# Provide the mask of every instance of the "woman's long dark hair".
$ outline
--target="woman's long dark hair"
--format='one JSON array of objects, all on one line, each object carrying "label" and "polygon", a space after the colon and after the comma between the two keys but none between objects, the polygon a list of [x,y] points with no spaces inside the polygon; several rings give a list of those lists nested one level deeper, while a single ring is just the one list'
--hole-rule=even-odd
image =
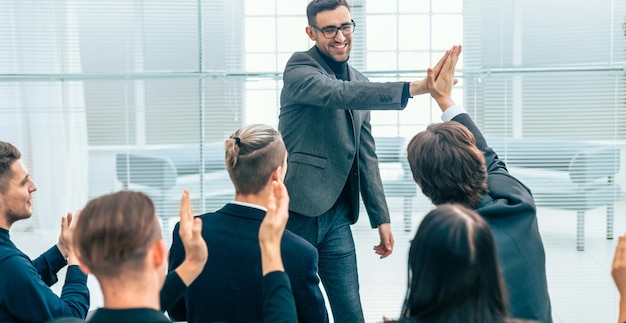
[{"label": "woman's long dark hair", "polygon": [[402,312],[402,317],[409,317],[421,322],[466,322],[471,323],[502,322],[507,315],[505,287],[501,276],[493,237],[488,225],[476,212],[460,205],[452,204],[442,204],[427,214],[421,223],[415,236],[411,243],[409,254],[409,283],[406,300]]}]

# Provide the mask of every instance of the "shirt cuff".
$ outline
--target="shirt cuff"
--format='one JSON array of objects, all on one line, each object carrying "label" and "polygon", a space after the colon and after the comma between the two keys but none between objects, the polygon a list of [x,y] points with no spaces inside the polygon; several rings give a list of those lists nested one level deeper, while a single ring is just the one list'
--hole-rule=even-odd
[{"label": "shirt cuff", "polygon": [[454,105],[445,110],[440,118],[444,121],[450,121],[459,114],[466,113],[465,109],[461,106],[457,105]]},{"label": "shirt cuff", "polygon": [[410,84],[409,82],[405,82],[403,86],[402,96],[401,101],[401,107],[404,108],[407,106],[409,98],[412,98],[411,94],[410,96],[410,91],[409,86],[410,88]]}]

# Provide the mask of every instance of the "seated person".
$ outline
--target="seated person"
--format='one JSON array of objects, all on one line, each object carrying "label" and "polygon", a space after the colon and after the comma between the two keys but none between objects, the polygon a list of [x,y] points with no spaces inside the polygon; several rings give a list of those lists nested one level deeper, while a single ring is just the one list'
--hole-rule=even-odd
[{"label": "seated person", "polygon": [[[279,133],[270,126],[254,124],[238,130],[226,141],[226,167],[235,188],[234,201],[215,212],[201,215],[203,226],[202,234],[211,251],[211,255],[202,273],[189,287],[183,298],[167,311],[174,320],[196,322],[263,322],[263,306],[261,252],[258,240],[259,228],[264,217],[273,191],[273,182],[283,182],[285,172],[287,151]],[[287,230],[283,234],[281,247],[285,271],[289,278],[293,292],[299,322],[328,322],[328,317],[317,274],[317,251],[312,245],[300,237]],[[170,271],[175,268],[185,259],[185,252],[179,237],[174,233],[169,262]]]},{"label": "seated person", "polygon": [[[98,281],[102,290],[104,301],[104,307],[96,310],[90,318],[88,322],[171,322],[161,310],[160,294],[170,298],[164,305],[171,304],[198,275],[207,259],[207,249],[201,235],[202,224],[200,219],[194,219],[193,213],[189,200],[189,192],[185,190],[181,201],[180,216],[180,236],[189,255],[183,264],[168,276],[168,283],[164,286],[167,252],[152,199],[144,193],[129,191],[122,191],[101,196],[88,202],[78,218],[75,227],[74,245],[83,271],[94,275]],[[71,319],[57,319],[55,323],[75,321]]]},{"label": "seated person", "polygon": [[[9,228],[17,221],[30,218],[32,214],[32,195],[37,189],[21,159],[21,154],[18,149],[9,143],[0,141],[0,322],[41,322],[60,317],[69,317],[84,318],[89,308],[89,291],[86,284],[87,276],[79,268],[71,245],[72,233],[72,213],[62,219],[61,233],[58,243],[33,261],[29,257],[18,249],[10,239]],[[64,285],[60,297],[49,288],[58,281],[57,272],[68,264]]]},{"label": "seated person", "polygon": [[[121,191],[94,199],[88,203],[75,225],[81,233],[76,235],[74,243],[84,271],[93,273],[100,283],[104,298],[104,307],[95,311],[88,322],[171,322],[160,310],[158,290],[165,275],[165,248],[152,200],[141,192]],[[262,265],[264,277],[263,284],[265,299],[266,322],[297,322],[296,310],[288,279],[285,275],[280,252],[280,241],[287,221],[289,199],[283,184],[275,183],[272,196],[268,206],[268,213],[259,230],[259,242],[263,255]],[[187,257],[183,263],[170,273],[160,295],[168,297],[169,301],[160,301],[162,305],[176,300],[181,288],[192,283],[203,267],[207,258],[207,247],[201,235],[202,226],[200,218],[194,219],[188,193],[185,189],[181,202],[179,232]],[[74,318],[61,318],[51,322],[58,323],[85,322]],[[182,287],[166,286],[173,281],[180,281]],[[168,296],[167,289],[175,293]]]},{"label": "seated person", "polygon": [[445,71],[454,68],[460,52],[460,48],[454,48],[446,56],[437,79],[432,69],[428,70],[428,87],[431,95],[436,101],[443,113],[442,118],[445,122],[432,124],[412,138],[407,147],[407,156],[413,177],[425,195],[436,205],[447,203],[458,203],[474,210],[486,220],[494,236],[496,247],[509,299],[507,303],[511,316],[523,319],[535,320],[546,323],[552,322],[550,301],[547,285],[545,251],[538,227],[535,203],[530,190],[522,183],[509,173],[504,163],[488,145],[482,134],[471,118],[460,106],[456,106],[451,97],[454,74]]},{"label": "seated person", "polygon": [[[507,317],[506,298],[506,289],[500,272],[493,235],[486,221],[475,212],[459,204],[441,204],[424,217],[415,236],[411,242],[409,253],[409,282],[407,296],[401,313],[402,317],[398,322],[460,322],[475,323],[522,322]],[[384,317],[385,323],[390,321]]]}]

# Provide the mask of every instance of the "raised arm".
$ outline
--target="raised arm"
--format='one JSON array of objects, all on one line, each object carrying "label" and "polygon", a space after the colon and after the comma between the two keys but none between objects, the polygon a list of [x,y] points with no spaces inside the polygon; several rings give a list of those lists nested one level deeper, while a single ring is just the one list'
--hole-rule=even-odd
[{"label": "raised arm", "polygon": [[615,284],[617,288],[620,295],[618,323],[626,322],[626,234],[619,237],[618,243],[616,247],[613,261],[611,273]]},{"label": "raised arm", "polygon": [[268,211],[259,229],[259,244],[261,252],[263,280],[263,304],[264,322],[298,322],[295,302],[288,277],[284,270],[281,253],[281,242],[289,215],[288,211],[289,201],[289,197],[286,188],[283,183],[274,180],[272,183],[273,194],[270,198],[268,205]]},{"label": "raised arm", "polygon": [[[74,317],[84,319],[89,308],[89,291],[86,283],[88,278],[79,268],[77,259],[73,250],[71,241],[72,231],[72,216],[70,214],[62,219],[62,231],[61,236],[64,240],[66,256],[62,254],[56,246],[52,248],[39,258],[32,262],[23,254],[17,254],[9,257],[0,263],[0,273],[10,273],[10,278],[0,285],[0,294],[11,295],[2,305],[9,310],[16,320],[32,322],[44,322],[54,318],[67,317]],[[52,279],[56,282],[56,268],[61,264],[65,265],[65,256],[70,260],[65,277],[65,282],[59,297],[48,286]]]},{"label": "raised arm", "polygon": [[201,273],[208,258],[208,248],[202,236],[202,222],[200,218],[194,218],[193,211],[190,201],[188,189],[185,189],[182,194],[179,214],[180,221],[177,227],[179,236],[185,251],[185,257],[181,264],[169,273],[160,294],[161,306],[162,311],[168,310],[180,300],[187,288]]}]

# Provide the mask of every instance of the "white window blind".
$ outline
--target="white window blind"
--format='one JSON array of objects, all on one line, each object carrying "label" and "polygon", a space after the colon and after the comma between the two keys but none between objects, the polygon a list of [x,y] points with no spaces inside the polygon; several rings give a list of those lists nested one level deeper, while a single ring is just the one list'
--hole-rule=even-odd
[{"label": "white window blind", "polygon": [[[0,2],[0,116],[0,139],[18,146],[39,190],[35,195],[35,217],[16,226],[45,231],[57,227],[60,216],[83,206],[89,198],[123,188],[141,190],[153,196],[168,239],[170,235],[168,219],[176,217],[183,186],[191,190],[195,214],[212,211],[233,197],[233,190],[223,165],[223,140],[236,129],[253,121],[277,125],[283,66],[294,51],[307,50],[313,44],[304,33],[306,0],[45,0]],[[459,82],[454,91],[455,101],[465,106],[512,173],[524,180],[536,196],[540,226],[556,215],[564,224],[547,238],[577,248],[576,236],[587,237],[585,253],[596,252],[588,246],[613,242],[589,237],[589,227],[601,226],[610,232],[606,217],[612,214],[617,224],[624,213],[626,121],[625,52],[626,2],[613,0],[475,1],[350,0],[356,26],[350,62],[374,81],[412,80],[424,77],[425,73],[451,45],[463,43],[463,53],[457,67]],[[377,137],[383,177],[395,232],[402,235],[406,218],[410,232],[431,206],[412,183],[397,146],[431,123],[440,121],[440,109],[425,95],[411,99],[406,110],[398,112],[372,111],[373,133]],[[570,281],[559,281],[560,272],[548,271],[554,311],[565,322],[590,322],[617,309],[605,266],[603,281],[581,274],[579,284],[603,285],[599,306],[580,308],[566,307],[586,289],[572,289]],[[404,285],[396,285],[395,297],[364,298],[366,317],[372,321],[399,312]],[[371,286],[363,283],[364,296]]]}]

